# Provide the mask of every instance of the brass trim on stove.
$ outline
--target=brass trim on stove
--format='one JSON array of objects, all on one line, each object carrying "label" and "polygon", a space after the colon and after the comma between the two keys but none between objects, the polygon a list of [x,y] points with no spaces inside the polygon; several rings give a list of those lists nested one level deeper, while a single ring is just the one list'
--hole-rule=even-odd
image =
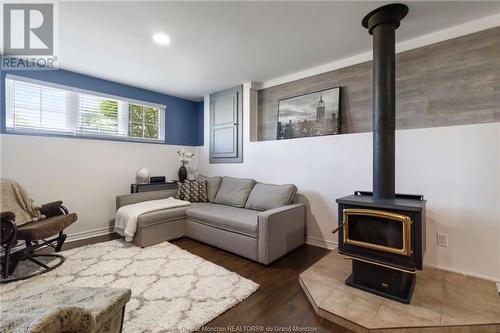
[{"label": "brass trim on stove", "polygon": [[[409,256],[412,254],[411,245],[411,218],[405,215],[380,210],[353,208],[347,208],[343,210],[343,223],[344,221],[343,236],[344,244],[347,244],[362,247],[384,252],[400,255]],[[361,215],[385,218],[391,221],[402,223],[403,231],[403,244],[402,248],[398,248],[350,239],[349,236],[349,215]]]}]

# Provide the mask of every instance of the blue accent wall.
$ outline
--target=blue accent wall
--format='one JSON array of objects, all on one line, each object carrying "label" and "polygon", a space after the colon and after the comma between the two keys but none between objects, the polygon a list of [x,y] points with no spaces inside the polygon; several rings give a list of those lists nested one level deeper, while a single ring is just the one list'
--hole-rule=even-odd
[{"label": "blue accent wall", "polygon": [[14,71],[0,71],[0,99],[1,111],[0,115],[1,125],[0,129],[3,134],[5,130],[5,76],[9,74],[73,87],[103,93],[159,104],[166,105],[166,133],[165,144],[177,145],[198,146],[203,145],[203,101],[196,102],[118,83],[89,76],[65,70],[16,70]]},{"label": "blue accent wall", "polygon": [[204,101],[200,101],[199,103],[198,101],[198,117],[199,115],[198,122],[198,133],[200,145],[203,145],[204,143]]}]

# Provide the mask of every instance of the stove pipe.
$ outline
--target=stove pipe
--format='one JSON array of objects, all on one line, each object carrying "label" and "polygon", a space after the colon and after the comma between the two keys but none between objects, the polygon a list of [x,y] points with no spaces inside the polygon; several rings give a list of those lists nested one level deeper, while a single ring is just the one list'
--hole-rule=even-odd
[{"label": "stove pipe", "polygon": [[363,27],[367,28],[373,37],[373,198],[378,199],[393,199],[395,195],[395,125],[396,121],[395,112],[395,30],[399,27],[401,19],[405,17],[408,11],[408,6],[401,4],[389,4],[376,9],[365,16],[362,22]]}]

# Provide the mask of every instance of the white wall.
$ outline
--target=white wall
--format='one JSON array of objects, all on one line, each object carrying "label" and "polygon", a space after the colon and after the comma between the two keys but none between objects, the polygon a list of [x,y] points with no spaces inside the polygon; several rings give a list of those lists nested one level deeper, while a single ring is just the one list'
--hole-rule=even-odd
[{"label": "white wall", "polygon": [[[424,194],[427,201],[427,250],[425,258],[426,265],[500,281],[500,122],[485,124],[396,131],[396,190],[400,193]],[[330,233],[337,224],[337,207],[335,199],[352,193],[356,190],[372,190],[372,133],[364,133],[274,141],[255,142],[257,112],[256,89],[265,88],[370,60],[373,56],[369,52],[260,83],[248,83],[244,85],[243,101],[244,141],[242,164],[208,164],[208,146],[203,146],[199,163],[199,172],[203,174],[254,178],[259,181],[273,183],[293,183],[297,185],[309,208],[307,219],[307,243],[333,249],[336,245],[336,236]],[[498,14],[436,32],[397,44],[396,49],[400,52],[498,26]],[[449,246],[445,248],[435,246],[437,232],[448,234]],[[205,96],[205,143],[209,142],[208,115],[209,96]]]},{"label": "white wall", "polygon": [[[397,193],[424,194],[427,201],[427,249],[425,264],[500,281],[500,221],[499,210],[500,202],[499,187],[500,123],[483,124],[397,131],[396,180]],[[208,164],[208,146],[204,146],[201,155],[199,172],[203,174],[254,178],[259,181],[271,183],[295,183],[305,199],[309,208],[307,223],[307,240],[310,244],[333,248],[336,244],[336,235],[330,234],[337,224],[337,207],[335,200],[340,197],[351,194],[356,190],[372,190],[372,133],[366,133],[296,139],[276,141],[250,142],[249,137],[251,116],[244,114],[244,162],[240,164]],[[436,247],[436,232],[448,234],[449,248]],[[208,137],[208,106],[205,110],[205,133]],[[206,97],[205,106],[209,105]]]},{"label": "white wall", "polygon": [[[176,153],[180,146],[82,139],[13,135],[1,134],[0,138],[1,152],[1,178],[12,178],[22,184],[38,204],[62,199],[69,210],[78,214],[79,220],[66,230],[70,239],[79,239],[108,233],[115,214],[115,199],[117,195],[130,193],[130,184],[135,182],[135,171],[142,167],[150,168],[152,175],[164,175],[170,179],[175,179],[179,165]],[[199,152],[197,147],[184,147],[189,151]]]}]

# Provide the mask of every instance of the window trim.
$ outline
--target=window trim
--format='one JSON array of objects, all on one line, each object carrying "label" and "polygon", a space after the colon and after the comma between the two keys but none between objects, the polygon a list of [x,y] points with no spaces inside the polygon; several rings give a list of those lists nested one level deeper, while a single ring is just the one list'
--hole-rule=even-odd
[{"label": "window trim", "polygon": [[[57,136],[92,139],[130,142],[151,143],[162,144],[166,143],[166,105],[143,101],[131,98],[89,90],[61,84],[40,80],[10,74],[6,74],[4,81],[5,104],[4,107],[4,125],[3,132],[7,134],[16,134],[50,136]],[[159,138],[155,139],[135,137],[128,136],[122,136],[110,134],[92,133],[77,131],[62,131],[41,129],[17,128],[7,128],[7,114],[10,107],[10,102],[9,85],[6,80],[18,81],[50,88],[60,89],[69,91],[80,94],[87,94],[102,98],[110,99],[137,105],[159,109]],[[127,117],[127,125],[129,121]]]}]

